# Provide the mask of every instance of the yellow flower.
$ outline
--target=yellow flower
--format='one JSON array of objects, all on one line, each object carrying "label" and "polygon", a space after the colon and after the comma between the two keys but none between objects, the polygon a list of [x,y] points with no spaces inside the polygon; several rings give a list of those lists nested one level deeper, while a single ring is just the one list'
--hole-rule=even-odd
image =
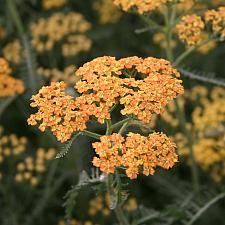
[{"label": "yellow flower", "polygon": [[11,62],[16,63],[14,64],[18,64],[21,63],[22,57],[21,52],[22,54],[22,47],[19,40],[17,39],[12,42],[8,43],[3,49],[3,54],[4,58]]},{"label": "yellow flower", "polygon": [[[32,41],[31,39],[32,44],[37,51],[41,53],[45,51],[49,51],[60,41],[64,38],[66,38],[72,39],[73,49],[73,54],[74,54],[83,50],[84,52],[90,45],[90,41],[86,36],[84,39],[84,33],[91,28],[90,23],[86,21],[82,14],[74,12],[70,12],[66,14],[59,12],[54,14],[50,17],[45,19],[41,17],[38,21],[31,24],[31,31]],[[82,49],[81,43],[86,45]],[[66,49],[62,50],[65,54]],[[73,35],[69,38],[67,35]],[[83,35],[81,39],[81,34]],[[74,38],[77,34],[78,36]]]},{"label": "yellow flower", "polygon": [[68,0],[42,0],[42,5],[45,10],[48,10],[54,8],[58,8],[65,5],[67,1]]},{"label": "yellow flower", "polygon": [[220,7],[216,10],[209,10],[205,12],[205,16],[204,18],[206,22],[207,23],[211,24],[213,33],[214,33],[221,36],[221,38],[225,38],[225,7]]},{"label": "yellow flower", "polygon": [[163,5],[167,3],[171,2],[171,0],[143,0],[145,1],[139,0],[113,0],[114,4],[121,7],[124,11],[128,11],[134,8],[135,9],[136,9],[139,14],[143,14],[144,13],[153,11],[157,9]]},{"label": "yellow flower", "polygon": [[113,4],[112,0],[99,0],[94,2],[94,9],[98,12],[99,18],[100,23],[103,24],[111,23],[115,23],[121,18],[121,14],[117,7]]},{"label": "yellow flower", "polygon": [[200,17],[195,14],[191,14],[182,17],[180,22],[176,25],[177,32],[180,39],[181,40],[189,46],[192,46],[197,44],[202,41],[202,33],[204,29],[205,26],[204,23]]}]

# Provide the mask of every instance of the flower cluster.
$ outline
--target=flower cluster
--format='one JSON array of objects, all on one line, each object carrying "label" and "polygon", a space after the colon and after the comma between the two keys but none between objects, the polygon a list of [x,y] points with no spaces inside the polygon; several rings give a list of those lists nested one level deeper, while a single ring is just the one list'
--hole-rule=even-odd
[{"label": "flower cluster", "polygon": [[105,217],[111,216],[110,215],[111,213],[108,206],[109,206],[110,201],[110,197],[107,193],[107,195],[103,196],[100,195],[90,200],[89,203],[88,214],[91,216],[95,216],[99,214],[100,213]]},{"label": "flower cluster", "polygon": [[172,68],[169,62],[163,59],[158,59],[150,57],[144,59],[136,57],[130,57],[117,60],[112,57],[100,57],[86,64],[77,70],[76,74],[81,76],[81,81],[77,82],[76,89],[81,93],[94,92],[93,96],[95,96],[95,101],[105,105],[107,103],[109,108],[114,104],[119,97],[119,103],[125,107],[121,110],[121,114],[129,116],[134,116],[146,123],[149,123],[154,113],[159,114],[163,111],[163,107],[171,100],[177,96],[178,94],[183,92],[183,88],[180,80],[176,78],[180,76],[176,70]]},{"label": "flower cluster", "polygon": [[[81,50],[81,43],[84,43],[84,39],[79,37],[74,40],[74,35],[78,34],[79,35],[84,33],[90,29],[90,23],[85,20],[83,16],[79,13],[71,12],[66,14],[62,13],[55,13],[50,17],[45,19],[43,18],[39,19],[38,21],[31,24],[32,44],[38,52],[42,52],[51,50],[55,45],[56,43],[60,41],[64,38],[68,38],[69,35],[73,35],[72,40],[73,43],[77,42],[79,47],[77,51],[80,52]],[[66,51],[64,48],[64,54]],[[84,48],[87,49],[87,46]]]},{"label": "flower cluster", "polygon": [[36,153],[36,157],[35,159],[29,156],[24,159],[24,160],[17,164],[17,174],[15,175],[15,179],[17,182],[21,182],[25,181],[29,182],[32,186],[34,186],[38,185],[39,181],[39,180],[38,176],[46,171],[46,161],[53,159],[55,156],[55,149],[51,148],[46,151],[46,150],[42,148],[38,148]]},{"label": "flower cluster", "polygon": [[3,134],[3,129],[4,128],[0,127],[0,163],[3,163],[4,159],[11,156],[16,156],[21,154],[26,150],[27,140],[25,137],[18,137],[14,134],[6,135]]},{"label": "flower cluster", "polygon": [[48,10],[54,8],[58,8],[64,5],[65,5],[67,0],[42,0],[42,5],[45,10]]},{"label": "flower cluster", "polygon": [[18,93],[19,94],[23,93],[24,89],[24,86],[22,81],[18,79],[13,78],[10,74],[11,74],[11,70],[6,60],[2,58],[0,58],[0,97],[5,97],[14,95]]},{"label": "flower cluster", "polygon": [[99,18],[100,23],[103,24],[110,23],[114,23],[118,21],[121,17],[121,13],[118,9],[113,3],[112,0],[99,0],[95,2],[94,3],[94,9],[98,12]]},{"label": "flower cluster", "polygon": [[157,166],[159,166],[165,169],[170,169],[179,160],[175,151],[176,146],[165,134],[159,133],[154,133],[149,135],[148,137],[142,136],[140,134],[130,133],[127,135],[126,139],[119,134],[115,133],[109,136],[103,136],[100,138],[100,142],[93,143],[93,147],[98,157],[94,157],[93,161],[93,165],[100,168],[100,170],[106,173],[113,173],[117,167],[124,166],[126,169],[126,175],[131,179],[136,179],[138,174],[141,172],[146,176],[153,175]]},{"label": "flower cluster", "polygon": [[37,72],[39,76],[40,75],[45,77],[51,81],[57,82],[59,81],[63,81],[68,85],[72,86],[80,79],[78,76],[74,76],[74,73],[76,69],[73,65],[69,65],[62,71],[56,68],[51,69],[47,68],[41,68],[43,67],[38,68]]},{"label": "flower cluster", "polygon": [[[220,181],[225,175],[225,165],[224,142],[225,128],[224,130],[225,112],[224,101],[225,93],[224,89],[219,87],[213,88],[210,92],[206,87],[202,86],[197,86],[188,91],[187,90],[186,101],[190,100],[192,102],[197,102],[198,106],[194,108],[194,109],[191,115],[192,123],[186,124],[187,128],[193,134],[193,138],[196,140],[193,146],[193,150],[194,156],[196,161],[202,169],[210,173],[211,177],[216,181]],[[189,156],[188,141],[186,137],[180,133],[175,134],[175,138],[178,148],[179,155]]]},{"label": "flower cluster", "polygon": [[87,51],[91,48],[92,42],[89,38],[82,34],[78,34],[74,35],[69,35],[67,38],[65,43],[63,44],[62,45],[62,55],[66,57],[73,56],[79,54],[81,52]]},{"label": "flower cluster", "polygon": [[80,131],[86,128],[85,123],[93,116],[97,119],[99,123],[104,123],[105,120],[111,118],[109,111],[118,102],[124,107],[121,111],[122,115],[132,116],[146,123],[150,122],[153,114],[161,114],[165,105],[179,94],[183,92],[182,81],[178,79],[179,75],[178,71],[173,69],[168,61],[151,57],[144,59],[136,57],[130,57],[117,60],[113,57],[106,56],[97,58],[85,64],[76,71],[76,75],[82,78],[76,83],[75,88],[82,95],[73,100],[71,96],[65,94],[65,83],[52,83],[51,86],[42,88],[37,95],[32,97],[33,102],[30,106],[39,108],[38,112],[29,118],[29,124],[36,125],[38,121],[43,121],[39,128],[43,131],[49,126],[58,139],[63,142],[69,139],[73,132]]},{"label": "flower cluster", "polygon": [[203,21],[200,16],[198,16],[195,14],[191,14],[182,17],[181,20],[176,26],[177,31],[179,38],[189,46],[192,46],[198,44],[201,40],[202,42],[202,34],[205,26]]},{"label": "flower cluster", "polygon": [[19,40],[17,39],[12,42],[8,43],[3,49],[3,54],[4,58],[11,62],[15,63],[16,64],[22,63],[21,62],[22,56],[21,52],[22,54],[22,47]]},{"label": "flower cluster", "polygon": [[128,11],[133,8],[136,9],[139,14],[142,14],[146,12],[150,12],[155,10],[162,6],[163,5],[169,2],[171,2],[171,0],[144,0],[146,1],[138,0],[113,0],[114,4],[121,7],[124,11]]},{"label": "flower cluster", "polygon": [[220,7],[216,10],[209,10],[205,12],[205,19],[206,23],[210,23],[212,26],[212,31],[217,35],[221,36],[221,38],[225,38],[225,7]]}]

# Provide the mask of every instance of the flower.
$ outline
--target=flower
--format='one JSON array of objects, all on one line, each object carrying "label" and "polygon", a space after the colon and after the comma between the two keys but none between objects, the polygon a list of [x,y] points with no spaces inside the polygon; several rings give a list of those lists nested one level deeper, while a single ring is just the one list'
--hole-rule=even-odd
[{"label": "flower", "polygon": [[97,0],[99,1],[95,1],[93,6],[96,11],[98,12],[99,20],[101,24],[114,23],[118,22],[118,21],[121,17],[121,13],[117,7],[113,4],[112,0]]},{"label": "flower", "polygon": [[18,79],[13,78],[10,74],[11,74],[11,68],[10,68],[8,63],[4,58],[0,58],[0,97],[6,97],[11,96],[16,94],[20,94],[24,92],[24,85],[22,81]]},{"label": "flower", "polygon": [[191,14],[182,17],[180,22],[176,25],[177,33],[178,33],[178,37],[189,46],[192,46],[197,44],[202,41],[202,33],[205,26],[204,23],[200,17],[195,14]]},{"label": "flower", "polygon": [[[60,42],[63,38],[67,38],[70,45],[73,45],[72,53],[75,54],[81,51],[86,51],[90,46],[90,41],[87,37],[83,35],[86,31],[90,29],[91,25],[90,23],[86,21],[82,14],[74,12],[70,12],[66,14],[59,12],[45,19],[41,18],[36,22],[31,23],[31,28],[32,41],[31,39],[32,44],[39,53],[50,50],[54,47],[56,43]],[[62,47],[63,54],[67,55],[68,51],[65,50],[66,46]],[[84,44],[85,42],[84,48],[82,48],[81,44]],[[70,50],[70,55],[72,54]],[[65,41],[64,44],[65,46]]]},{"label": "flower", "polygon": [[75,99],[65,93],[65,83],[61,82],[57,83],[53,82],[49,87],[43,87],[36,96],[31,97],[34,102],[30,106],[39,108],[38,112],[30,117],[28,121],[30,125],[36,125],[38,120],[43,122],[39,127],[43,132],[46,127],[50,127],[57,139],[63,142],[69,139],[74,132],[81,131],[86,129],[86,122],[95,117],[99,123],[104,123],[106,119],[111,119],[110,109],[119,102],[123,108],[120,113],[123,115],[132,116],[149,124],[153,114],[161,114],[165,105],[179,94],[183,92],[182,81],[178,79],[179,77],[177,70],[173,69],[168,61],[151,57],[144,59],[136,57],[130,57],[117,60],[114,57],[104,56],[95,59],[85,64],[76,71],[76,75],[82,79],[76,83],[75,88],[80,95]]},{"label": "flower", "polygon": [[42,5],[45,10],[48,10],[54,8],[58,8],[64,5],[65,5],[67,0],[42,0]]},{"label": "flower", "polygon": [[76,69],[75,66],[71,65],[68,65],[70,66],[65,67],[63,71],[60,70],[56,68],[51,68],[53,69],[47,68],[39,67],[37,71],[38,75],[40,75],[44,77],[49,79],[50,81],[59,82],[59,81],[63,81],[68,85],[72,86],[80,79],[78,76],[74,76],[74,73]]},{"label": "flower", "polygon": [[124,11],[129,11],[131,9],[135,8],[139,14],[142,14],[146,12],[150,12],[155,10],[162,6],[163,5],[169,2],[171,2],[171,0],[144,0],[146,1],[138,0],[113,0],[114,4],[121,7]]},{"label": "flower", "polygon": [[14,64],[18,64],[21,63],[22,57],[22,47],[19,40],[17,39],[12,42],[8,43],[3,49],[3,54],[4,58],[11,62],[16,63]]},{"label": "flower", "polygon": [[204,16],[205,22],[211,24],[213,33],[222,37],[220,38],[225,38],[225,7],[220,7],[216,10],[209,10],[205,12]]},{"label": "flower", "polygon": [[171,168],[178,161],[178,157],[175,151],[176,146],[165,134],[159,133],[153,133],[146,137],[139,134],[132,133],[130,132],[125,139],[119,134],[115,133],[111,135],[106,135],[101,137],[100,142],[96,142],[92,144],[98,157],[94,157],[93,161],[93,165],[100,168],[101,171],[107,173],[114,173],[116,168],[122,166],[126,168],[126,175],[131,179],[136,179],[138,174],[141,172],[146,176],[153,175],[157,166],[167,169]]}]

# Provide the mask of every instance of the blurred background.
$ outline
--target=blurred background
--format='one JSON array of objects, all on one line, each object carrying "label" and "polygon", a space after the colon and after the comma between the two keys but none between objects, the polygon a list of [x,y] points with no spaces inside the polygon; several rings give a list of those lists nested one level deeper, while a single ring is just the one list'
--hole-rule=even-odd
[{"label": "blurred background", "polygon": [[[123,12],[109,0],[0,0],[0,56],[7,60],[11,69],[10,76],[23,81],[25,87],[23,92],[6,96],[0,93],[0,225],[63,225],[65,216],[64,197],[67,191],[78,182],[79,175],[84,169],[89,175],[92,170],[92,159],[94,152],[90,146],[94,139],[81,137],[74,142],[68,154],[60,159],[55,159],[55,155],[63,148],[63,144],[57,142],[54,136],[49,132],[42,133],[35,127],[28,126],[27,119],[35,110],[30,107],[30,99],[42,86],[47,85],[52,81],[65,81],[68,86],[68,94],[78,96],[73,87],[79,78],[75,76],[75,70],[87,62],[99,56],[109,55],[118,58],[130,56],[166,58],[165,49],[165,41],[162,35],[154,30],[145,30],[145,25],[142,19],[137,14]],[[225,123],[225,42],[213,43],[198,50],[179,67],[186,92],[177,99],[182,111],[186,116],[186,126],[192,134],[192,141],[193,151],[197,165],[201,193],[196,196],[193,191],[188,143],[187,138],[179,126],[179,120],[174,108],[173,102],[167,107],[164,114],[154,118],[151,125],[155,130],[164,132],[173,138],[178,145],[179,163],[169,171],[158,170],[154,176],[148,177],[140,175],[137,180],[130,182],[126,180],[129,196],[124,206],[124,210],[131,221],[146,215],[155,215],[155,219],[148,222],[138,224],[188,224],[189,218],[197,212],[212,199],[225,191],[225,149],[224,145]],[[92,188],[86,187],[79,192],[76,200],[76,204],[72,211],[73,219],[70,224],[82,224],[86,225],[97,224],[116,224],[113,212],[108,209],[108,199],[105,191],[98,187]],[[216,203],[203,214],[196,224],[201,225],[224,225],[225,199]],[[203,8],[214,8],[225,3],[223,1],[202,1]],[[175,36],[173,49],[176,55],[186,48]],[[102,127],[91,124],[96,131],[103,132]],[[160,14],[155,14],[154,19],[161,22]],[[181,10],[185,10],[185,6],[180,6]]]}]

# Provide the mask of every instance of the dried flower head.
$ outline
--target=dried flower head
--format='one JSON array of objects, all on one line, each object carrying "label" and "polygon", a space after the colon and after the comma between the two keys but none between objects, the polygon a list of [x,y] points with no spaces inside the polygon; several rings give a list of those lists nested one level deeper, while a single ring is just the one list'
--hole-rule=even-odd
[{"label": "dried flower head", "polygon": [[206,22],[211,24],[213,33],[214,33],[224,39],[225,37],[225,7],[220,7],[216,10],[209,10],[205,12],[205,16],[204,18]]},{"label": "dried flower head", "polygon": [[18,79],[13,78],[10,74],[11,74],[11,70],[8,63],[5,59],[1,58],[0,59],[0,97],[4,97],[11,96],[16,94],[20,94],[24,92],[24,86],[22,81]]},{"label": "dried flower head", "polygon": [[171,0],[144,0],[146,1],[138,0],[113,0],[114,4],[121,7],[124,11],[128,11],[133,8],[136,9],[139,14],[142,14],[146,12],[150,12],[155,10],[162,6],[163,5],[169,2],[171,2]]},{"label": "dried flower head", "polygon": [[201,18],[195,14],[190,14],[192,15],[187,15],[182,17],[180,22],[176,25],[177,33],[178,33],[178,37],[189,46],[192,46],[198,44],[201,40],[202,42],[202,33],[204,29],[204,23]]},{"label": "dried flower head", "polygon": [[93,165],[100,168],[100,170],[106,173],[114,173],[116,168],[122,166],[126,168],[126,175],[131,179],[136,179],[138,174],[141,172],[146,176],[153,175],[157,166],[167,169],[171,168],[178,161],[178,157],[175,151],[176,146],[165,134],[159,133],[154,133],[149,135],[148,137],[142,136],[140,134],[130,133],[128,134],[126,140],[119,134],[115,133],[109,136],[102,136],[99,142],[92,143],[98,157],[94,157],[93,161]]}]

